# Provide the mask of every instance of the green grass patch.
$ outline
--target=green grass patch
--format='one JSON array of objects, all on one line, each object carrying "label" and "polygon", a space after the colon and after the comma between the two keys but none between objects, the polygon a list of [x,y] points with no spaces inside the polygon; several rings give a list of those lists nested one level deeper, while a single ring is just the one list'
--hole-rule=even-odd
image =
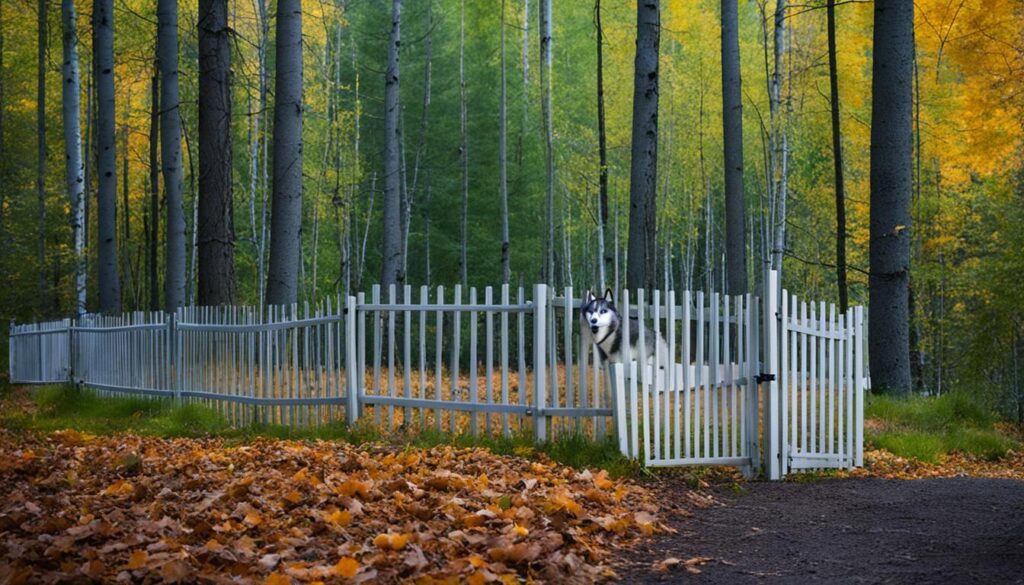
[{"label": "green grass patch", "polygon": [[368,417],[351,427],[341,421],[312,427],[296,427],[272,424],[253,424],[238,428],[232,427],[220,412],[199,404],[176,405],[172,400],[131,397],[104,397],[91,390],[62,385],[41,387],[34,390],[31,409],[7,400],[0,406],[0,425],[10,430],[49,432],[70,429],[92,434],[107,435],[122,432],[161,437],[221,437],[232,443],[242,443],[263,437],[291,440],[337,440],[357,444],[380,442],[401,446],[428,448],[440,445],[473,448],[485,448],[497,454],[537,459],[542,454],[557,462],[577,468],[604,468],[614,477],[633,476],[639,474],[640,464],[622,457],[612,439],[596,442],[576,433],[559,433],[554,440],[536,447],[531,432],[518,432],[508,436],[491,436],[451,435],[431,430],[415,433],[381,434]]},{"label": "green grass patch", "polygon": [[882,423],[873,429],[870,424],[866,436],[867,441],[876,447],[885,449],[897,455],[932,463],[936,462],[945,454],[959,452],[995,461],[1005,456],[1008,450],[1020,447],[1016,441],[999,433],[994,426],[998,419],[991,406],[981,398],[966,392],[953,392],[937,397],[914,397],[903,399],[886,396],[870,396],[865,406],[865,417]]}]

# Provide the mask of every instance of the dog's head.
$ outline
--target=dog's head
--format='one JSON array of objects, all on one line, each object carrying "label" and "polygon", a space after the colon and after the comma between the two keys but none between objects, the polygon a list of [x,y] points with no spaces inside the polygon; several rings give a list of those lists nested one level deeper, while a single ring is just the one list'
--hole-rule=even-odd
[{"label": "dog's head", "polygon": [[597,333],[601,329],[615,325],[618,319],[617,313],[612,298],[612,290],[609,288],[602,297],[597,297],[589,290],[583,300],[582,313],[582,317],[593,333]]}]

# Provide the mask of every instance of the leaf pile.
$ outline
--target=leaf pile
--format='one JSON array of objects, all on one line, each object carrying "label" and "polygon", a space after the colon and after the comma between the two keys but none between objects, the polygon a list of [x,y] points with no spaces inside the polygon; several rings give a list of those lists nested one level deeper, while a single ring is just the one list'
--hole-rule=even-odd
[{"label": "leaf pile", "polygon": [[615,576],[605,563],[611,549],[648,534],[671,530],[660,522],[651,492],[631,483],[611,480],[602,472],[579,471],[547,462],[497,456],[486,450],[441,446],[426,450],[325,442],[308,443],[268,440],[233,446],[219,440],[165,439],[130,436],[97,437],[69,431],[42,436],[0,433],[0,576],[0,582],[87,581],[236,583],[389,582],[450,583],[591,582]]},{"label": "leaf pile", "polygon": [[1004,458],[994,461],[958,452],[943,455],[937,463],[926,463],[913,458],[906,458],[895,455],[885,449],[866,449],[864,455],[864,467],[855,469],[847,473],[852,477],[881,477],[891,479],[917,479],[947,477],[978,477],[1001,478],[1024,480],[1024,452],[1009,452]]}]

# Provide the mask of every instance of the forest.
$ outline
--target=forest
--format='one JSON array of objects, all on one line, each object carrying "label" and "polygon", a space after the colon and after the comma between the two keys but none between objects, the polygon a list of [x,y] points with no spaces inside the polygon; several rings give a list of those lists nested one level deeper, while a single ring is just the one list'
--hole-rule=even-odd
[{"label": "forest", "polygon": [[[1018,285],[1024,239],[1024,8],[1018,0],[800,0],[590,0],[317,0],[2,0],[0,9],[0,317],[21,321],[94,312],[172,310],[183,305],[311,302],[380,284],[475,285],[547,283],[557,288],[651,288],[755,293],[772,267],[795,294],[868,306],[872,329],[897,323],[896,355],[910,378],[894,387],[936,394],[962,389],[982,395],[1024,421],[1024,317]],[[909,255],[895,270],[875,263],[873,244],[900,241]],[[885,336],[872,337],[872,358],[881,358]],[[905,183],[872,177],[890,167]],[[876,218],[907,216],[876,232]]]}]

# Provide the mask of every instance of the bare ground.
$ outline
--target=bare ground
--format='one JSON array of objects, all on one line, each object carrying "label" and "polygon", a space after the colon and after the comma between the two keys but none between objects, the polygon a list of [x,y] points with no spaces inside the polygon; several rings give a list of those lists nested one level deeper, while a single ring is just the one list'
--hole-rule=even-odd
[{"label": "bare ground", "polygon": [[[863,479],[824,480],[813,483],[759,482],[746,484],[741,493],[721,491],[715,495],[719,505],[697,510],[689,517],[679,517],[671,523],[679,533],[654,539],[625,554],[619,570],[626,583],[760,583],[783,584],[816,583],[888,583],[911,584],[938,583],[1024,583],[1024,482],[1005,479],[959,477],[921,480]],[[662,489],[668,502],[684,487],[671,481]],[[682,562],[665,567],[657,564],[671,557]]]}]

